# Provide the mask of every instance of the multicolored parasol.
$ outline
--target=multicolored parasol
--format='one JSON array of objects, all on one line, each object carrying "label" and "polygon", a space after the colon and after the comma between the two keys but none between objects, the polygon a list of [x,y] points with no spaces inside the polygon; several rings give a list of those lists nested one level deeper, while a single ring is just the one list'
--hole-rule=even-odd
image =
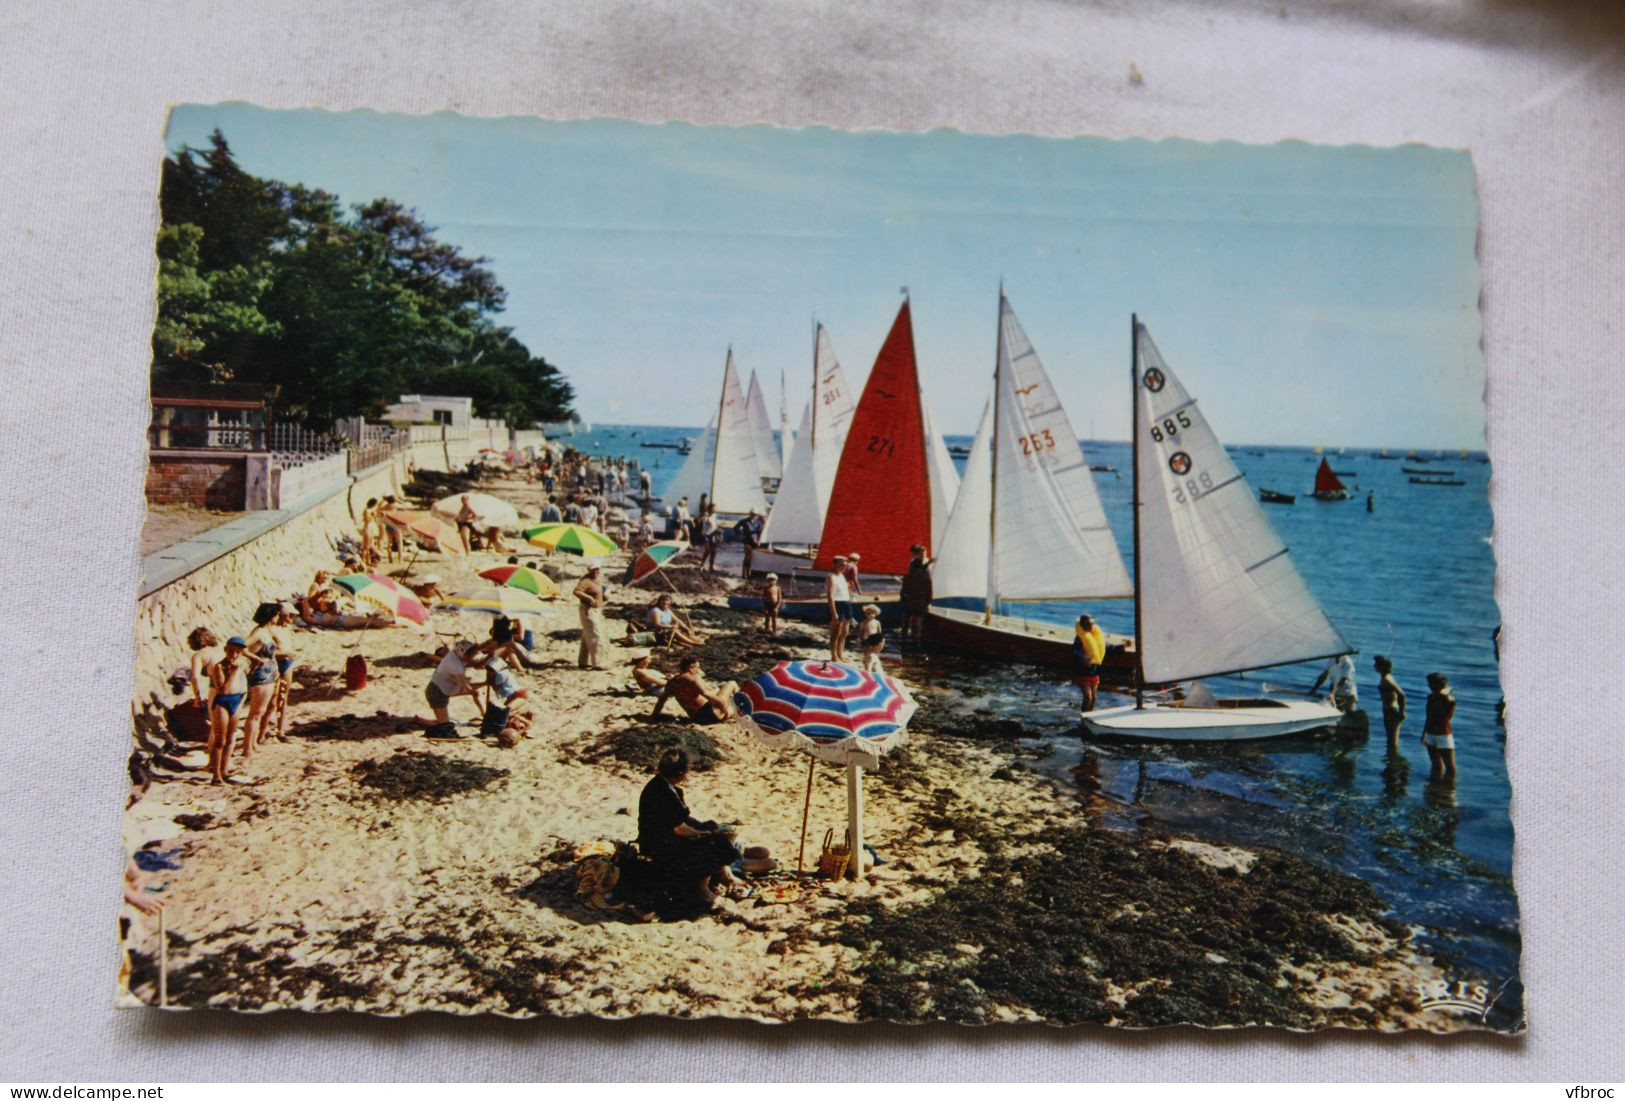
[{"label": "multicolored parasol", "polygon": [[579,524],[559,523],[547,523],[524,530],[524,538],[531,544],[553,551],[587,557],[597,557],[614,553],[619,549],[613,540],[592,529]]},{"label": "multicolored parasol", "polygon": [[473,612],[505,617],[544,614],[548,609],[537,596],[521,589],[495,585],[491,585],[456,593],[444,597],[436,604],[437,608],[458,612]]},{"label": "multicolored parasol", "polygon": [[480,577],[495,582],[500,585],[524,591],[545,599],[560,596],[560,590],[557,584],[545,574],[527,567],[512,565],[504,565],[479,572]]},{"label": "multicolored parasol", "polygon": [[421,541],[433,543],[440,552],[455,555],[463,555],[467,553],[462,543],[460,534],[455,524],[429,512],[410,510],[389,510],[384,514],[387,519],[408,530]]},{"label": "multicolored parasol", "polygon": [[[918,707],[900,681],[840,663],[821,661],[781,662],[737,691],[732,699],[740,712],[734,720],[770,745],[800,747],[814,758],[845,765],[848,802],[847,844],[850,855],[844,871],[851,878],[863,877],[863,814],[862,769],[878,765],[879,757],[905,740],[907,723]],[[809,761],[808,787],[803,811],[798,873],[803,863],[815,761]]]},{"label": "multicolored parasol", "polygon": [[651,543],[630,563],[623,583],[630,584],[635,583],[657,572],[679,554],[691,547],[684,540],[666,540]]},{"label": "multicolored parasol", "polygon": [[839,764],[856,763],[869,768],[906,737],[906,725],[918,706],[901,683],[884,675],[865,672],[849,665],[825,661],[782,661],[738,690],[733,699],[740,712],[739,722],[771,746],[796,746],[823,760]]},{"label": "multicolored parasol", "polygon": [[332,581],[349,591],[358,599],[374,606],[394,617],[397,622],[418,627],[427,627],[429,623],[429,611],[414,594],[389,577],[371,573],[336,576]]}]

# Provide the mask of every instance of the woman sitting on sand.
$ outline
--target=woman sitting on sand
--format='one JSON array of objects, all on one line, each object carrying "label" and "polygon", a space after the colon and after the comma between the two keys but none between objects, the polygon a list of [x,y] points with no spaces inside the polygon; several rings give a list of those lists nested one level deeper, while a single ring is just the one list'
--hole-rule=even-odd
[{"label": "woman sitting on sand", "polygon": [[700,821],[691,816],[681,785],[689,773],[689,758],[685,750],[676,747],[662,752],[655,774],[644,788],[639,801],[638,849],[658,867],[660,873],[682,889],[692,884],[704,906],[714,904],[718,889],[725,889],[735,881],[728,867],[742,857],[739,849],[715,821]]},{"label": "woman sitting on sand", "polygon": [[662,638],[669,640],[667,644],[679,643],[685,646],[697,646],[703,644],[704,638],[689,628],[685,623],[679,623],[674,612],[672,597],[668,594],[662,594],[651,607],[648,614],[648,624]]}]

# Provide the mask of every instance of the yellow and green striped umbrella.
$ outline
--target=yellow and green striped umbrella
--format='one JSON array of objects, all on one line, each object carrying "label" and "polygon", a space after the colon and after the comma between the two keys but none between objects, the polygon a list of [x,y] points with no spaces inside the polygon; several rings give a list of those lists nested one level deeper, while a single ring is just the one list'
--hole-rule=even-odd
[{"label": "yellow and green striped umbrella", "polygon": [[436,608],[458,612],[475,612],[504,617],[545,614],[548,608],[537,596],[520,589],[503,586],[491,585],[447,595],[437,602]]},{"label": "yellow and green striped umbrella", "polygon": [[615,553],[619,549],[613,540],[583,525],[564,523],[547,523],[525,530],[524,537],[530,544],[550,550],[585,557],[597,557]]}]

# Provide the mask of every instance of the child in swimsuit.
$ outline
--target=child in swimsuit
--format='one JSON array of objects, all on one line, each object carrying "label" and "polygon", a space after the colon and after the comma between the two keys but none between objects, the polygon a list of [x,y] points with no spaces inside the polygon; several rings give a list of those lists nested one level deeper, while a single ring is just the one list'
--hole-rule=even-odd
[{"label": "child in swimsuit", "polygon": [[278,741],[287,741],[285,731],[288,701],[293,683],[292,673],[298,656],[289,644],[289,632],[298,612],[291,603],[283,602],[279,605],[279,613],[272,625],[272,632],[277,649],[276,658],[276,681],[272,705],[276,713],[276,737]]},{"label": "child in swimsuit", "polygon": [[247,637],[245,655],[252,663],[247,672],[248,698],[248,712],[243,724],[244,735],[240,745],[241,756],[246,760],[264,739],[272,708],[278,676],[275,660],[278,640],[273,625],[280,613],[277,603],[261,603],[253,615],[256,626]]},{"label": "child in swimsuit", "polygon": [[876,673],[880,672],[880,655],[884,646],[884,633],[879,618],[880,610],[877,605],[870,604],[863,607],[863,618],[859,631],[860,636],[861,666],[865,672]]},{"label": "child in swimsuit", "polygon": [[778,628],[778,614],[783,601],[782,590],[776,573],[768,573],[761,593],[761,597],[765,629],[771,634],[776,635]]},{"label": "child in swimsuit", "polygon": [[208,668],[211,686],[210,709],[211,728],[208,749],[211,784],[226,782],[231,748],[238,724],[238,713],[248,689],[246,670],[250,663],[245,654],[247,643],[242,637],[234,636],[227,641],[224,656]]}]

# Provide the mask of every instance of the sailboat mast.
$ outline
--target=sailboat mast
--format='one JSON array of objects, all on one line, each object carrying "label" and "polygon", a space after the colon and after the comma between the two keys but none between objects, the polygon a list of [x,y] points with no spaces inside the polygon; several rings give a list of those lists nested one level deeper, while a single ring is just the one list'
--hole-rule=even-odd
[{"label": "sailboat mast", "polygon": [[1131,458],[1133,465],[1132,489],[1133,499],[1133,573],[1135,612],[1135,687],[1136,709],[1143,709],[1144,670],[1143,665],[1141,527],[1140,456],[1140,425],[1138,415],[1139,362],[1137,335],[1138,331],[1137,314],[1131,314]]},{"label": "sailboat mast", "polygon": [[809,432],[809,447],[816,448],[816,429],[818,416],[819,394],[818,334],[820,326],[814,318],[813,329],[812,402],[811,425]]},{"label": "sailboat mast", "polygon": [[[711,503],[715,504],[715,480],[717,463],[722,435],[729,369],[732,364],[731,343],[728,348],[724,374],[719,395],[719,402],[717,418],[716,441],[713,447],[713,460],[708,488],[708,497]],[[700,518],[696,517],[696,526]]]},{"label": "sailboat mast", "polygon": [[991,623],[998,597],[996,579],[996,549],[998,483],[999,433],[1001,390],[1001,367],[1003,355],[1003,316],[1005,299],[1001,280],[999,291],[998,310],[996,329],[994,412],[991,441],[990,471],[991,485],[989,516],[989,543],[987,589],[987,598],[984,623]]}]

